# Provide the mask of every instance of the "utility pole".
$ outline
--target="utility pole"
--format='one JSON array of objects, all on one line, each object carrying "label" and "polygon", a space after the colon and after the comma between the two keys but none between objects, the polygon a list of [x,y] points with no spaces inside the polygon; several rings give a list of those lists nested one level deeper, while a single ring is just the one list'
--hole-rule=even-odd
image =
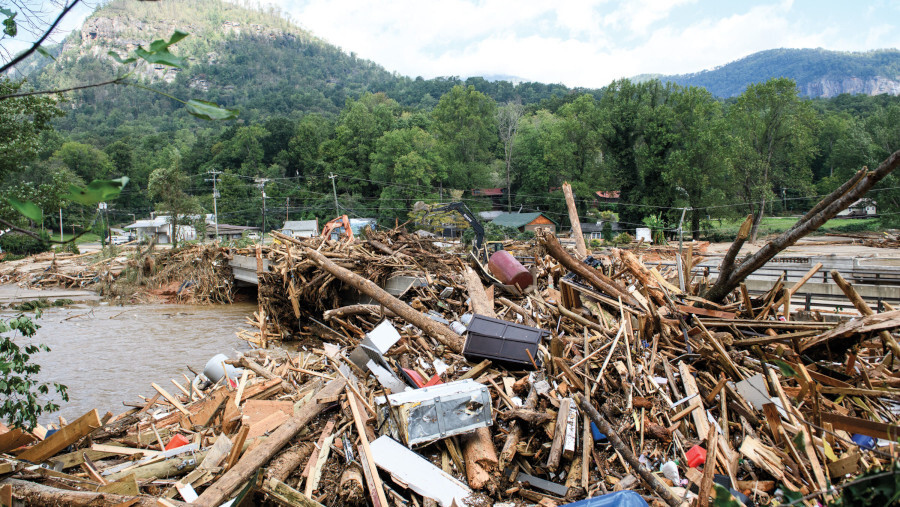
[{"label": "utility pole", "polygon": [[266,200],[267,196],[265,190],[265,184],[270,180],[267,178],[257,178],[255,181],[258,185],[261,190],[262,198],[262,227],[260,243],[264,244],[266,225]]},{"label": "utility pole", "polygon": [[333,188],[333,192],[335,204],[335,211],[336,215],[340,215],[339,207],[338,202],[336,191],[335,181],[334,180],[336,176],[332,173],[330,173],[329,178],[331,179]]},{"label": "utility pole", "polygon": [[217,210],[217,199],[219,195],[217,189],[217,178],[221,171],[211,170],[206,173],[213,176],[205,181],[212,181],[213,185],[214,214],[215,232],[215,238],[217,242],[219,239],[218,219]]},{"label": "utility pole", "polygon": [[285,221],[286,223],[289,219],[289,197],[286,197],[286,211],[285,209],[286,215]]},{"label": "utility pole", "polygon": [[59,211],[60,223],[59,221],[60,227],[60,242],[64,241],[63,236],[63,229],[64,231],[63,224],[63,219],[62,210],[61,207]]}]

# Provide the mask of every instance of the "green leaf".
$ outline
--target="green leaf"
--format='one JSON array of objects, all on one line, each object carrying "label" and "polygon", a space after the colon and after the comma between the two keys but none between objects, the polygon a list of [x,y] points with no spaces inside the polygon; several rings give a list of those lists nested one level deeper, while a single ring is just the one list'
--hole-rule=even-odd
[{"label": "green leaf", "polygon": [[56,58],[45,49],[41,46],[38,46],[36,49],[37,52],[43,56],[47,58],[49,58],[55,61],[56,61]]},{"label": "green leaf", "polygon": [[108,51],[108,55],[121,64],[129,64],[134,62],[137,60],[135,57],[131,57],[126,59],[122,59],[116,52],[112,51]]},{"label": "green leaf", "polygon": [[239,110],[223,108],[212,102],[191,99],[186,102],[186,107],[189,113],[196,117],[208,120],[227,120],[237,118]]},{"label": "green leaf", "polygon": [[14,20],[16,13],[11,14],[13,15],[3,20],[4,29],[3,33],[11,37],[15,37],[17,34],[17,26]]},{"label": "green leaf", "polygon": [[12,17],[16,16],[17,13],[8,9],[1,7],[0,8],[0,14],[2,14],[8,17]]},{"label": "green leaf", "polygon": [[787,363],[781,360],[775,359],[774,362],[780,369],[782,374],[787,377],[794,377],[797,375],[794,369]]},{"label": "green leaf", "polygon": [[743,505],[735,499],[729,490],[717,483],[713,483],[714,487],[712,493],[713,500],[709,504],[714,507],[740,507]]},{"label": "green leaf", "polygon": [[183,67],[185,63],[184,59],[176,56],[168,51],[167,49],[162,49],[158,51],[147,51],[142,48],[139,48],[134,51],[134,54],[152,64],[161,64],[176,67]]},{"label": "green leaf", "polygon": [[7,202],[20,213],[34,222],[38,223],[42,221],[42,210],[32,202],[29,201],[23,202],[13,198],[6,198]]},{"label": "green leaf", "polygon": [[804,449],[806,444],[805,443],[805,433],[799,431],[792,440],[794,446],[798,449]]},{"label": "green leaf", "polygon": [[64,196],[65,198],[84,205],[89,206],[112,199],[118,196],[129,180],[129,177],[124,177],[113,180],[95,180],[88,184],[86,188],[81,188],[75,185],[70,185],[70,193]]},{"label": "green leaf", "polygon": [[165,49],[174,44],[187,37],[190,34],[176,30],[173,34],[168,41],[161,39],[152,42],[149,48],[151,52],[155,52],[160,50]]}]

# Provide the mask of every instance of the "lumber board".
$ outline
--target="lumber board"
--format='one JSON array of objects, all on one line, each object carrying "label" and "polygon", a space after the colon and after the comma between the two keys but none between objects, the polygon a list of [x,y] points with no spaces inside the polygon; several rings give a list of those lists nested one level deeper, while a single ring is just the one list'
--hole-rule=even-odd
[{"label": "lumber board", "polygon": [[40,463],[45,461],[70,445],[87,435],[94,430],[102,426],[99,415],[96,409],[94,409],[69,424],[63,427],[46,439],[31,447],[19,455],[19,459],[25,460],[35,463]]}]

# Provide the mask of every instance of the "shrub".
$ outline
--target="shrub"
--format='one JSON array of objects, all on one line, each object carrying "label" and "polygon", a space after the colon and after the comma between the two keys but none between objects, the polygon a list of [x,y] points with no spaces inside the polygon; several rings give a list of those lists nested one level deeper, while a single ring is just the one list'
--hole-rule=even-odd
[{"label": "shrub", "polygon": [[4,251],[14,254],[21,255],[31,255],[44,252],[50,249],[50,240],[49,236],[46,232],[40,233],[41,239],[37,239],[31,236],[25,234],[14,232],[10,232],[0,236],[0,247]]},{"label": "shrub", "polygon": [[613,238],[613,244],[618,245],[628,244],[632,242],[634,238],[630,234],[626,232],[622,232]]}]

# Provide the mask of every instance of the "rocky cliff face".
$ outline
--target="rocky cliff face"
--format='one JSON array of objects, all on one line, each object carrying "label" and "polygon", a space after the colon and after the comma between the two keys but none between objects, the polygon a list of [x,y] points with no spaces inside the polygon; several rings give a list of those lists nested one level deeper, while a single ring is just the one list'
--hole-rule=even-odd
[{"label": "rocky cliff face", "polygon": [[830,98],[844,93],[849,94],[855,94],[878,95],[883,94],[900,95],[900,81],[881,76],[865,79],[851,76],[838,79],[826,77],[807,83],[804,88],[805,95],[812,97]]}]

